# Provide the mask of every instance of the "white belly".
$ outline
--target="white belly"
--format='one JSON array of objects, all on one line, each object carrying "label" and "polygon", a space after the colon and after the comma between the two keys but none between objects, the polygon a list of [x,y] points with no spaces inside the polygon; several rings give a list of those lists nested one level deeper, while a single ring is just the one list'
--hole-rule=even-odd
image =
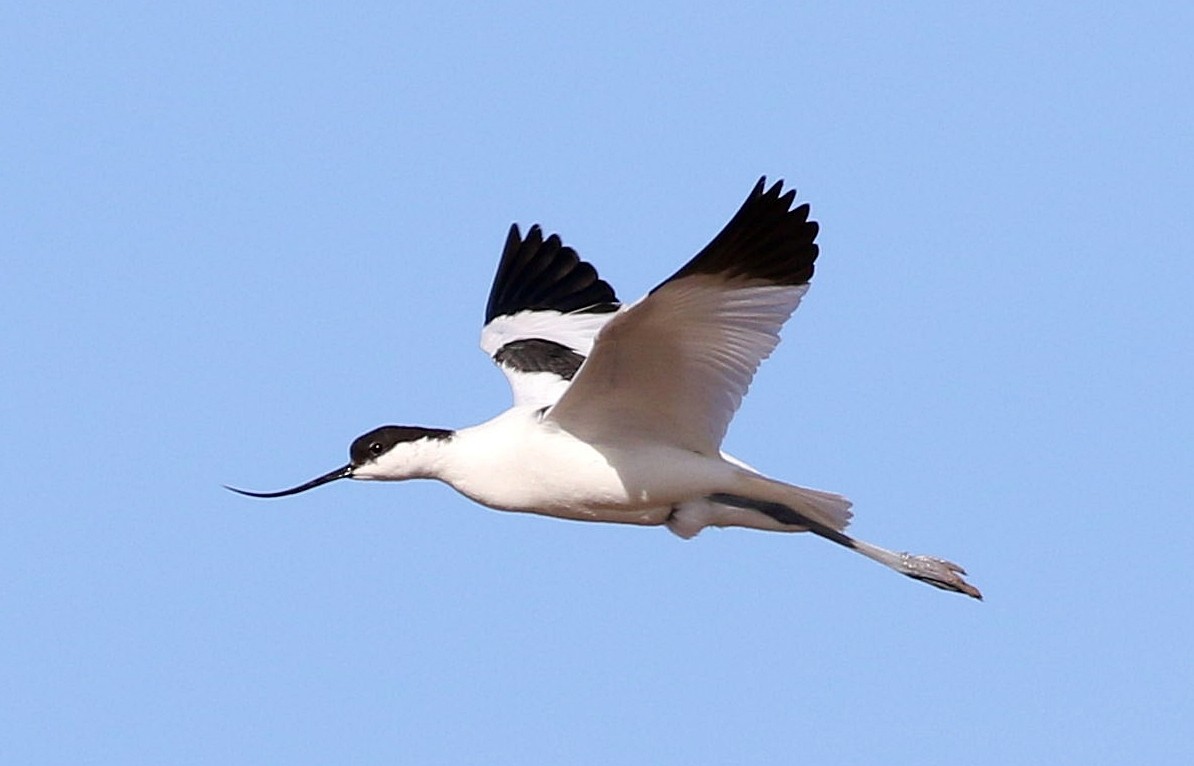
[{"label": "white belly", "polygon": [[479,426],[458,431],[453,438],[452,457],[439,476],[474,501],[496,509],[535,513],[572,519],[645,524],[663,524],[674,505],[696,497],[703,497],[725,486],[736,469],[725,461],[662,445],[638,444],[588,444],[549,423],[541,423],[534,412],[517,408]]}]

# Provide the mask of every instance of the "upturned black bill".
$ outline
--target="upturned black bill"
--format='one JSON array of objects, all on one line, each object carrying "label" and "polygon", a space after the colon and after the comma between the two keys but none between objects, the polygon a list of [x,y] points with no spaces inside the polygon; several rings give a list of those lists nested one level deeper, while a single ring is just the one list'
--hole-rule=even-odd
[{"label": "upturned black bill", "polygon": [[303,492],[333,481],[345,478],[350,478],[352,473],[352,465],[349,464],[335,470],[298,486],[292,488],[274,492],[256,492],[239,489],[225,485],[225,489],[247,496],[262,498],[273,498],[291,495]]}]

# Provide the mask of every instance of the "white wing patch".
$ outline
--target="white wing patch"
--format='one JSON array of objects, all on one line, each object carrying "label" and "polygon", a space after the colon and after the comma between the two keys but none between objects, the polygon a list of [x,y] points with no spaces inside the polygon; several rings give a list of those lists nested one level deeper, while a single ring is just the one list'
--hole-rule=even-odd
[{"label": "white wing patch", "polygon": [[[590,351],[596,334],[613,317],[614,313],[575,312],[567,314],[555,311],[538,310],[498,316],[483,328],[480,347],[494,359],[510,384],[515,406],[547,407],[556,403],[570,385],[573,375]],[[518,364],[514,357],[504,355],[503,350],[515,349],[530,342],[539,350],[540,358],[533,367]],[[541,358],[544,352],[555,355],[547,359]]]},{"label": "white wing patch", "polygon": [[539,310],[535,311],[521,311],[513,315],[497,316],[483,328],[480,343],[482,349],[492,358],[503,346],[518,340],[541,339],[561,344],[584,356],[588,355],[593,345],[594,339],[601,327],[614,316],[613,312],[600,313],[580,312],[565,314],[560,312]]}]

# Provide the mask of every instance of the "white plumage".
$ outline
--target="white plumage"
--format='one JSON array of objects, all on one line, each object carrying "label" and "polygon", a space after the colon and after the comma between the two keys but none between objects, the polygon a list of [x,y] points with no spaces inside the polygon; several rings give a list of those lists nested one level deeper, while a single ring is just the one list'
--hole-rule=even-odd
[{"label": "white plumage", "polygon": [[809,285],[789,287],[761,284],[753,280],[728,280],[709,275],[698,275],[670,282],[615,316],[601,331],[589,357],[566,393],[546,416],[579,436],[592,440],[616,438],[625,433],[707,455],[717,455],[724,435],[760,364],[778,345],[780,328],[795,309]]},{"label": "white plumage", "polygon": [[[542,311],[521,311],[514,315],[497,316],[483,327],[480,346],[492,358],[503,348],[515,342],[539,339],[559,344],[573,350],[581,356],[588,356],[598,331],[613,317],[611,313],[565,313]],[[515,406],[529,405],[535,407],[549,406],[557,402],[569,386],[569,381],[553,373],[544,371],[520,371],[499,363],[511,386]]]}]

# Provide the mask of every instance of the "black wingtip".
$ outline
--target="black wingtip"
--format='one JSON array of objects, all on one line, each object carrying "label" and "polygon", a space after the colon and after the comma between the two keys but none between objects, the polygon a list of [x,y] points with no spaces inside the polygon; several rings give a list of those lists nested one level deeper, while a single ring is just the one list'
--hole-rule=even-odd
[{"label": "black wingtip", "polygon": [[767,188],[767,176],[761,176],[737,212],[709,244],[662,285],[674,280],[698,274],[720,275],[728,279],[760,279],[779,285],[802,285],[811,279],[819,250],[814,241],[820,228],[817,223],[808,219],[810,209],[807,203],[792,208],[796,195],[795,188],[784,191],[782,178]]},{"label": "black wingtip", "polygon": [[512,223],[508,231],[507,237],[503,249],[503,253],[518,246],[522,240],[522,236],[518,223]]},{"label": "black wingtip", "polygon": [[487,324],[497,316],[510,315],[529,310],[551,310],[566,313],[587,311],[596,312],[616,311],[619,304],[613,288],[598,276],[596,269],[578,256],[575,250],[564,245],[557,234],[545,237],[539,224],[532,225],[523,238],[516,223],[510,228],[486,306],[485,320]]}]

